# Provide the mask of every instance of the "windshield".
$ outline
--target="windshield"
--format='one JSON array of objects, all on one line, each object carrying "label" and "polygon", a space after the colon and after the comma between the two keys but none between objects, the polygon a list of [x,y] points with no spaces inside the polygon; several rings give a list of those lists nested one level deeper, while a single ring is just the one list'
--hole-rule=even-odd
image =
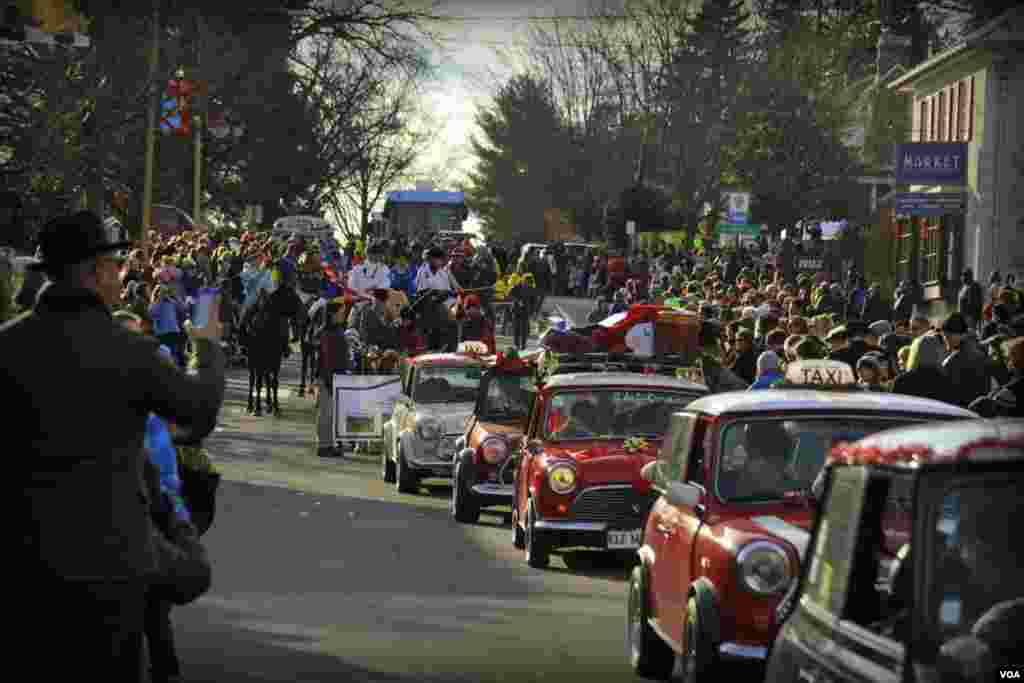
[{"label": "windshield", "polygon": [[491,378],[487,384],[487,391],[482,413],[491,419],[522,418],[527,416],[532,400],[534,383],[532,375],[498,375]]},{"label": "windshield", "polygon": [[1024,512],[1024,487],[1019,480],[1002,474],[983,478],[976,477],[948,489],[935,522],[936,540],[930,565],[936,568],[934,575],[935,585],[927,593],[933,600],[929,618],[937,620],[941,637],[943,641],[992,628],[1007,616],[1007,603],[1024,598],[1020,582],[1021,551],[1014,524]]},{"label": "windshield", "polygon": [[667,429],[670,415],[683,410],[697,395],[661,390],[598,390],[585,392],[579,391],[558,393],[552,399],[547,412],[545,435],[548,440],[591,439],[614,439],[634,437],[661,437]]},{"label": "windshield", "polygon": [[475,402],[482,372],[478,366],[465,367],[441,366],[425,366],[418,368],[412,398],[417,403],[456,403]]},{"label": "windshield", "polygon": [[802,419],[774,418],[734,422],[725,428],[723,435],[716,482],[718,497],[731,502],[756,502],[782,499],[787,492],[808,490],[823,467],[827,453],[840,442],[853,442],[876,432],[914,423],[905,421],[877,419],[857,420],[809,417]]}]

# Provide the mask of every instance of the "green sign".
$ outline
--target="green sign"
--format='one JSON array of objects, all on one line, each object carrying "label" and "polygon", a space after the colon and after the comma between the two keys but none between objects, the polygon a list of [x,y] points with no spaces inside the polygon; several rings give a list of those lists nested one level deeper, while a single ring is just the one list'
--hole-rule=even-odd
[{"label": "green sign", "polygon": [[719,223],[717,226],[719,234],[744,234],[756,237],[760,236],[761,225],[730,223]]}]

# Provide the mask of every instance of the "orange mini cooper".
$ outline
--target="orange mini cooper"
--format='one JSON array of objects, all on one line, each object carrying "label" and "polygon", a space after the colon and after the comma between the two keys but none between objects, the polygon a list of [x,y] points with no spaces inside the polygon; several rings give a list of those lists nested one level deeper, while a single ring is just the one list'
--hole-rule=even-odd
[{"label": "orange mini cooper", "polygon": [[531,405],[536,394],[536,353],[520,356],[497,355],[485,370],[481,380],[474,411],[468,422],[465,434],[456,442],[457,456],[453,477],[451,512],[457,522],[474,524],[478,521],[482,508],[511,505],[515,467]]}]

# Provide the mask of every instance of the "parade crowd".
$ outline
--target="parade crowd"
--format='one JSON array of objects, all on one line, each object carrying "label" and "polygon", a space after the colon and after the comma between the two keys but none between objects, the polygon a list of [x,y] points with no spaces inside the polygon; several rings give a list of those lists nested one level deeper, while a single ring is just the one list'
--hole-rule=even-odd
[{"label": "parade crowd", "polygon": [[[213,429],[223,400],[225,366],[246,343],[247,318],[281,290],[303,294],[303,310],[272,336],[285,356],[295,340],[320,353],[313,375],[323,390],[336,372],[353,370],[353,346],[396,353],[454,349],[459,342],[478,341],[495,351],[495,333],[511,329],[515,347],[524,348],[547,295],[578,295],[596,300],[587,323],[593,325],[638,303],[660,304],[694,312],[718,333],[709,351],[754,390],[780,383],[787,362],[825,358],[848,362],[864,388],[933,398],[995,415],[1024,416],[1024,299],[1014,280],[992,274],[987,291],[965,270],[957,309],[936,324],[923,315],[920,286],[904,281],[891,296],[853,271],[838,283],[821,274],[797,274],[770,258],[741,251],[716,257],[673,248],[637,252],[618,258],[594,251],[571,254],[560,245],[519,255],[518,245],[393,240],[338,247],[322,240],[251,232],[220,237],[201,230],[169,237],[149,233],[146,249],[109,241],[97,216],[82,212],[50,221],[40,234],[37,265],[30,268],[14,301],[21,313],[0,326],[0,355],[44,362],[6,363],[0,387],[8,396],[12,451],[34,454],[20,462],[9,499],[22,502],[15,515],[24,542],[16,564],[23,587],[15,613],[21,636],[13,651],[30,671],[46,675],[99,669],[115,680],[137,680],[146,659],[153,682],[181,680],[170,618],[171,608],[195,598],[209,572],[199,538],[212,522],[217,477],[201,442]],[[215,313],[203,328],[193,324],[198,289],[211,284],[221,289]],[[320,401],[319,446],[329,447],[330,401]],[[70,651],[56,658],[45,650],[53,641]]]}]

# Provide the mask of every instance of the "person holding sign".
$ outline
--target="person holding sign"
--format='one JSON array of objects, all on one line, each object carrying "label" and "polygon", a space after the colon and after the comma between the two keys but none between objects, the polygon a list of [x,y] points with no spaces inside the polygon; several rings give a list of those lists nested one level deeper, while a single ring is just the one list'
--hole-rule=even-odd
[{"label": "person holding sign", "polygon": [[343,299],[337,298],[326,304],[324,328],[320,334],[319,377],[317,388],[317,434],[318,456],[325,457],[335,455],[335,442],[333,428],[334,409],[333,380],[335,374],[349,370],[349,348],[345,333],[345,325],[348,309]]}]

